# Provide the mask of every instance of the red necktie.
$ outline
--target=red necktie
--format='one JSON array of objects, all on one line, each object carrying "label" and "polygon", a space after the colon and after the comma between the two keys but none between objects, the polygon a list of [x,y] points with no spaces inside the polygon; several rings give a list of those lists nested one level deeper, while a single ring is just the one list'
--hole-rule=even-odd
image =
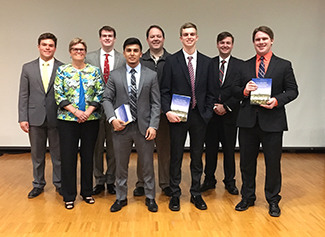
[{"label": "red necktie", "polygon": [[110,54],[105,54],[104,69],[103,77],[104,77],[105,84],[106,84],[109,77],[110,70],[108,57],[109,55]]},{"label": "red necktie", "polygon": [[189,59],[188,66],[189,73],[191,82],[192,98],[192,109],[194,109],[196,105],[195,87],[195,80],[194,69],[192,64],[191,61],[193,58],[194,57],[190,56],[187,58]]}]

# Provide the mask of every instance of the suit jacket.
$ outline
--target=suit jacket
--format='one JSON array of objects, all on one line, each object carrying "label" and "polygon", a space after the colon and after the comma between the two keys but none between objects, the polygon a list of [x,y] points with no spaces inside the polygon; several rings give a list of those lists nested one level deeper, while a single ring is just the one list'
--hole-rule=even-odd
[{"label": "suit jacket", "polygon": [[[85,60],[85,62],[100,68],[101,75],[103,75],[103,74],[100,61],[100,53],[101,49],[98,49],[98,50],[87,53]],[[123,55],[114,49],[115,53],[114,65],[113,70],[125,65],[125,59]],[[104,79],[103,82],[105,83]]]},{"label": "suit jacket", "polygon": [[234,97],[232,93],[232,86],[238,70],[239,70],[240,65],[243,61],[232,56],[230,56],[226,73],[223,84],[220,87],[219,78],[219,66],[220,68],[219,59],[219,55],[211,60],[209,67],[209,78],[212,78],[214,85],[214,90],[213,90],[215,94],[214,103],[218,103],[227,106],[231,109],[231,113],[229,110],[225,115],[220,116],[222,117],[224,123],[232,124],[236,124],[239,108],[240,103],[240,99]]},{"label": "suit jacket", "polygon": [[266,109],[258,105],[250,105],[250,97],[244,97],[243,91],[248,81],[256,77],[256,56],[243,63],[241,68],[235,79],[233,88],[234,96],[243,100],[242,101],[237,121],[237,126],[247,128],[252,128],[256,123],[258,116],[258,122],[261,129],[267,132],[280,132],[288,130],[288,128],[285,110],[285,105],[295,99],[298,95],[298,88],[291,64],[291,62],[278,57],[273,54],[264,78],[272,78],[271,97],[275,97],[278,101],[278,105],[272,109]]},{"label": "suit jacket", "polygon": [[48,88],[45,93],[43,83],[42,81],[39,63],[39,58],[23,65],[22,71],[20,79],[19,100],[18,108],[19,112],[19,122],[27,121],[32,126],[39,126],[43,124],[46,118],[51,126],[56,126],[57,122],[57,106],[54,97],[54,90],[53,86],[56,74],[57,68],[63,64],[63,63],[55,59],[52,73],[50,79]]},{"label": "suit jacket", "polygon": [[[150,127],[158,129],[160,116],[160,95],[158,81],[157,77],[157,73],[146,67],[141,64],[141,72],[139,85],[137,97],[137,121],[140,132],[144,135],[146,134],[146,130]],[[105,87],[104,95],[102,104],[104,108],[107,119],[109,119],[115,115],[116,118],[114,110],[123,104],[129,104],[129,94],[127,82],[126,72],[126,65],[115,70],[111,71],[108,82]],[[126,130],[122,130],[121,133],[122,133]]]},{"label": "suit jacket", "polygon": [[[164,66],[162,79],[161,90],[161,99],[162,109],[164,113],[166,113],[171,110],[170,108],[172,96],[174,94],[178,94],[192,97],[190,76],[188,70],[186,62],[183,51],[181,50],[166,58],[166,61]],[[213,109],[212,111],[213,106],[214,96],[212,89],[212,81],[208,77],[208,67],[211,60],[210,58],[198,52],[197,53],[197,65],[196,69],[195,90],[196,97],[197,103],[197,107],[202,117],[207,124],[212,115]]]}]

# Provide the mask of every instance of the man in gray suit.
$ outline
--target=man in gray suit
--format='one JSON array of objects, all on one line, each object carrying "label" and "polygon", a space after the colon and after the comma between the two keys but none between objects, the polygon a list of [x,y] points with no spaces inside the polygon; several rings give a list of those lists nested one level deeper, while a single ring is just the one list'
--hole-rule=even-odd
[{"label": "man in gray suit", "polygon": [[[111,125],[108,123],[104,112],[102,112],[102,116],[100,120],[99,130],[94,153],[94,174],[96,181],[96,185],[93,191],[93,195],[97,195],[105,190],[105,182],[107,186],[108,193],[112,194],[116,194],[115,187],[115,172],[116,166],[114,153],[113,148]],[[105,84],[106,84],[111,70],[118,68],[125,65],[125,59],[122,54],[118,52],[114,49],[114,45],[116,40],[116,33],[115,29],[109,26],[103,26],[99,31],[99,40],[101,44],[101,48],[95,51],[88,53],[85,60],[87,64],[88,63],[100,68],[103,80]],[[104,145],[106,139],[106,155],[107,169],[104,173],[103,157],[104,153]]]},{"label": "man in gray suit", "polygon": [[55,102],[53,86],[57,68],[64,63],[62,63],[54,58],[54,54],[56,50],[57,38],[51,33],[44,33],[38,37],[38,49],[41,56],[37,59],[23,65],[20,81],[19,100],[18,111],[19,109],[19,121],[21,129],[29,135],[31,147],[31,154],[33,166],[33,174],[34,178],[33,187],[27,198],[32,198],[36,197],[42,193],[46,184],[44,177],[45,159],[47,140],[48,138],[53,170],[53,183],[57,191],[61,196],[61,164],[59,142],[59,137],[57,127],[57,106]]},{"label": "man in gray suit", "polygon": [[[160,110],[160,96],[157,73],[140,64],[140,58],[142,55],[142,45],[138,38],[129,38],[124,42],[123,49],[123,53],[126,60],[126,65],[116,70],[112,71],[104,92],[103,105],[107,118],[114,128],[113,137],[116,160],[116,201],[111,207],[111,212],[119,211],[123,206],[127,205],[127,185],[129,157],[134,143],[136,148],[142,169],[144,180],[144,189],[146,197],[145,203],[148,207],[148,211],[156,212],[158,207],[155,201],[155,179],[153,163],[154,141],[159,124]],[[124,104],[129,104],[133,122],[127,124],[116,116],[115,109]]]}]

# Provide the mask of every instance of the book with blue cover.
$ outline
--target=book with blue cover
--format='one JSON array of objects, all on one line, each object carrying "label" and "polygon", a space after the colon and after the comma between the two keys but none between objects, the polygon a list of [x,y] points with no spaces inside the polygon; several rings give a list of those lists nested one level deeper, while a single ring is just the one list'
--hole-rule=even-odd
[{"label": "book with blue cover", "polygon": [[171,108],[172,112],[175,112],[180,118],[182,122],[186,122],[187,120],[188,113],[190,104],[191,98],[190,96],[179,95],[177,94],[173,94],[171,104]]},{"label": "book with blue cover", "polygon": [[115,114],[117,118],[118,119],[119,119],[125,122],[124,126],[125,125],[126,125],[131,122],[133,121],[130,109],[130,105],[128,104],[122,104],[122,105],[115,109]]},{"label": "book with blue cover", "polygon": [[260,104],[266,105],[267,103],[267,101],[269,101],[271,96],[272,80],[271,78],[252,78],[252,81],[258,86],[257,90],[253,91],[251,91],[250,96],[250,104],[255,105],[262,105]]}]

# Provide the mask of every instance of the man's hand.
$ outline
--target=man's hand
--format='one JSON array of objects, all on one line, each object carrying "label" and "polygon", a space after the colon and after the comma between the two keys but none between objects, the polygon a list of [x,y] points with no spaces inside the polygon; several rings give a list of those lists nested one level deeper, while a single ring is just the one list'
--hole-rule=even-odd
[{"label": "man's hand", "polygon": [[23,131],[27,133],[29,132],[29,122],[25,121],[21,122],[20,121],[20,126]]},{"label": "man's hand", "polygon": [[246,84],[245,90],[249,93],[252,91],[255,91],[258,87],[256,84],[256,82],[255,84],[252,80],[250,81]]},{"label": "man's hand", "polygon": [[113,125],[114,131],[122,131],[125,127],[125,122],[119,119],[115,119],[113,120],[112,120],[111,124]]},{"label": "man's hand", "polygon": [[146,132],[145,138],[147,139],[145,140],[153,140],[156,136],[156,129],[155,129],[151,127],[149,127]]},{"label": "man's hand", "polygon": [[267,100],[267,105],[263,105],[261,104],[260,106],[265,108],[268,109],[272,109],[276,106],[277,102],[276,98],[272,97],[268,102]]},{"label": "man's hand", "polygon": [[224,109],[223,104],[220,104],[216,103],[215,105],[214,103],[214,107],[213,109],[215,113],[221,116],[227,113],[228,112]]},{"label": "man's hand", "polygon": [[169,121],[169,122],[173,123],[177,123],[181,122],[181,120],[178,115],[174,112],[170,111],[169,110],[166,114],[167,118]]}]

